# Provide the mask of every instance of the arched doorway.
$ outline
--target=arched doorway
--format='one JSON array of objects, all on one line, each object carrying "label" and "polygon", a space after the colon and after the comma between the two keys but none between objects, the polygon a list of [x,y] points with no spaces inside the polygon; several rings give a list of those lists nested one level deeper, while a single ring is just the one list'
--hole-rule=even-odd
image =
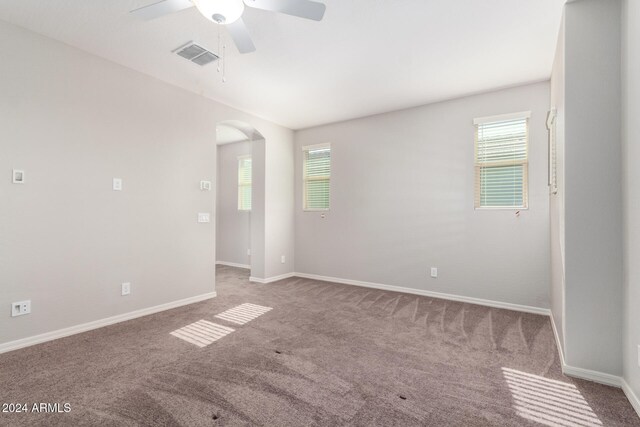
[{"label": "arched doorway", "polygon": [[265,139],[259,131],[247,123],[235,120],[227,120],[217,124],[216,129],[217,158],[216,195],[216,263],[250,269],[250,277],[264,277],[265,227]]}]

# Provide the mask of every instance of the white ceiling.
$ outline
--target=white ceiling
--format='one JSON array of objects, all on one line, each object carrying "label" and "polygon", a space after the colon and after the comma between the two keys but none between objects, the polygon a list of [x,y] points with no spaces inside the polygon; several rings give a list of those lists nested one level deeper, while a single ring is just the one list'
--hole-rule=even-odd
[{"label": "white ceiling", "polygon": [[564,0],[324,0],[327,10],[323,21],[319,22],[248,8],[243,16],[258,50],[241,56],[232,46],[227,51],[227,83],[222,83],[214,65],[199,67],[169,52],[191,39],[217,52],[217,28],[192,8],[151,21],[139,21],[129,16],[128,11],[157,0],[3,0],[0,4],[0,19],[24,27],[194,92],[291,128],[296,129],[419,105],[460,96],[549,78]]}]

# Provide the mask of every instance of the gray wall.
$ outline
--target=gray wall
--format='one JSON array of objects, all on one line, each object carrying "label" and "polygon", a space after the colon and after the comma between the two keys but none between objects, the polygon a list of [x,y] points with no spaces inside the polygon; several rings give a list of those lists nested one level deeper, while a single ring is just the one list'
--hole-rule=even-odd
[{"label": "gray wall", "polygon": [[565,214],[565,357],[567,365],[616,375],[622,375],[622,219],[620,119],[621,113],[621,79],[620,32],[621,14],[620,1],[583,0],[566,4],[565,12],[565,156],[564,160]]},{"label": "gray wall", "polygon": [[[0,176],[0,253],[0,343],[26,337],[214,291],[215,224],[197,224],[197,212],[215,212],[214,192],[201,192],[197,186],[201,179],[215,180],[216,160],[215,137],[216,122],[239,119],[258,129],[268,142],[264,180],[279,183],[282,188],[272,189],[264,196],[265,221],[261,236],[270,235],[271,241],[262,240],[266,253],[280,252],[293,253],[293,135],[292,131],[153,79],[147,76],[12,25],[0,22],[0,55],[2,62],[0,81]],[[10,318],[9,303],[25,299],[32,299],[32,315]],[[290,267],[275,257],[258,260],[263,271],[281,271]],[[10,184],[11,168],[25,169],[27,182],[23,185]],[[120,297],[120,284],[128,280],[132,283],[131,296]],[[124,191],[111,191],[112,177],[124,179]]]},{"label": "gray wall", "polygon": [[[254,174],[259,177],[261,173],[265,176],[264,202],[265,206],[265,230],[264,237],[258,236],[252,240],[252,246],[256,246],[261,238],[265,240],[265,278],[273,278],[293,272],[295,263],[294,214],[294,164],[293,133],[288,133],[278,138],[268,138],[264,141],[254,141],[253,150]],[[252,276],[256,276],[254,272],[256,260],[252,259]],[[252,215],[252,228],[258,213],[254,211]],[[252,204],[259,203],[252,194]],[[285,263],[281,263],[281,256],[285,255]],[[259,160],[262,152],[265,157],[263,161]],[[265,170],[261,172],[259,168],[264,166]],[[260,144],[265,144],[262,150]]]},{"label": "gray wall", "polygon": [[636,395],[640,397],[640,369],[638,365],[638,345],[640,345],[640,262],[640,192],[640,171],[637,160],[640,159],[640,110],[640,4],[635,0],[624,0],[623,41],[623,153],[624,211],[624,250],[625,254],[624,285],[625,316],[624,329],[624,378]]},{"label": "gray wall", "polygon": [[[266,271],[267,263],[271,266],[275,265],[276,260],[267,260],[266,253],[267,248],[266,235],[266,197],[265,178],[266,170],[266,143],[264,139],[252,140],[252,201],[251,224],[250,230],[251,236],[250,240],[252,252],[251,259],[251,277],[255,277],[264,279],[268,277]],[[288,241],[291,237],[283,234],[282,238]],[[293,252],[293,242],[288,247],[291,252]],[[293,233],[293,227],[290,223],[290,233]],[[291,187],[294,182],[290,182]],[[289,220],[286,216],[284,220]],[[293,159],[291,155],[291,163]]]},{"label": "gray wall", "polygon": [[564,205],[565,201],[564,168],[565,124],[565,85],[564,62],[565,58],[564,21],[564,14],[563,14],[553,66],[550,84],[550,109],[556,109],[556,117],[555,124],[557,193],[549,195],[550,224],[551,288],[550,293],[552,317],[562,350],[564,353],[564,302],[565,280],[565,261],[564,257],[565,245],[565,220]]},{"label": "gray wall", "polygon": [[[545,123],[549,102],[549,84],[545,82],[463,98],[401,111],[313,128],[296,132],[296,242],[296,272],[400,286],[538,307],[549,307],[549,202],[547,186],[547,135]],[[517,217],[512,210],[474,210],[474,118],[532,110],[530,148],[530,208]],[[302,145],[332,143],[331,209],[323,220],[319,212],[302,212]],[[429,278],[430,266],[439,267],[439,279]]]},{"label": "gray wall", "polygon": [[251,248],[251,211],[238,211],[238,157],[252,154],[252,143],[248,141],[221,145],[218,146],[217,167],[217,197],[216,201],[217,211],[216,260],[219,261],[250,266],[251,262],[247,250]]}]

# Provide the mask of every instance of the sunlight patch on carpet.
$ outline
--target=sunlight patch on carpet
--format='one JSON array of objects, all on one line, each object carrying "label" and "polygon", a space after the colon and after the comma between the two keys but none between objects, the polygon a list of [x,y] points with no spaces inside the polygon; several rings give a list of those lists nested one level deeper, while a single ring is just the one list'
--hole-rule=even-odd
[{"label": "sunlight patch on carpet", "polygon": [[562,382],[508,368],[503,367],[502,370],[514,402],[513,406],[519,416],[528,420],[549,426],[582,427],[602,426],[603,424],[590,407],[577,388],[572,384]]},{"label": "sunlight patch on carpet", "polygon": [[244,324],[254,319],[271,310],[273,308],[247,303],[245,303],[232,308],[214,316],[214,317],[238,324]]},{"label": "sunlight patch on carpet", "polygon": [[169,333],[173,336],[181,339],[202,348],[229,334],[235,330],[203,319]]}]

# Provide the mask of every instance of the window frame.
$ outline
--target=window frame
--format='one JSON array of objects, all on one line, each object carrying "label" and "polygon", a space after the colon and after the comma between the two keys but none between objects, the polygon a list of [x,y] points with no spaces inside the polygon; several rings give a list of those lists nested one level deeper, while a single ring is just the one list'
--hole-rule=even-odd
[{"label": "window frame", "polygon": [[331,143],[320,143],[322,144],[317,144],[302,146],[302,193],[302,209],[306,212],[326,212],[330,210],[331,202],[330,200],[331,196],[331,156],[330,154],[329,173],[327,178],[315,177],[311,180],[321,181],[319,180],[327,180],[329,184],[329,193],[328,208],[307,208],[307,182],[308,178],[306,175],[306,165],[307,161],[305,153],[312,150],[329,149],[330,153],[332,152]]},{"label": "window frame", "polygon": [[[248,187],[252,196],[253,173],[252,175],[252,155],[250,154],[245,155],[237,156],[237,210],[240,212],[251,212],[252,208],[252,202],[251,198],[249,209],[243,208],[241,205],[242,201],[241,194],[241,188]],[[247,183],[242,183],[240,179],[241,162],[248,159],[251,160],[251,180]]]},{"label": "window frame", "polygon": [[[531,111],[518,112],[477,118],[473,119],[474,129],[474,210],[529,210],[529,165],[530,127]],[[478,141],[479,127],[486,124],[512,121],[525,119],[526,132],[525,147],[525,152],[526,156],[524,160],[511,161],[487,162],[482,163],[478,161]],[[523,165],[522,192],[523,205],[519,206],[481,206],[480,181],[480,175],[482,167],[492,167],[509,166],[512,165]]]}]

